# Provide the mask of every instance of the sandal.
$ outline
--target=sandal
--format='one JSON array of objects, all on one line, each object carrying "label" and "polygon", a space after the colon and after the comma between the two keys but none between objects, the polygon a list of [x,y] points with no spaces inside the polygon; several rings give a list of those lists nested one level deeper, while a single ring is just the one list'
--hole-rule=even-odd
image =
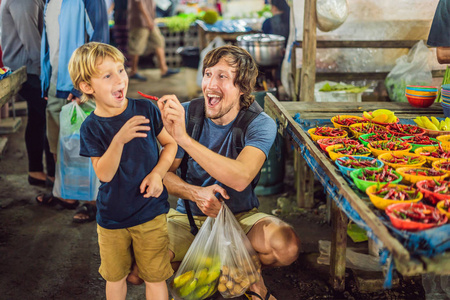
[{"label": "sandal", "polygon": [[32,177],[29,174],[28,177],[28,181],[30,185],[45,187],[46,187],[46,180],[43,180]]},{"label": "sandal", "polygon": [[[76,223],[85,223],[93,221],[96,219],[96,214],[97,210],[96,205],[86,203],[77,209],[75,216],[73,218],[73,222]],[[88,216],[86,217],[88,218],[74,218],[78,215]]]},{"label": "sandal", "polygon": [[[53,197],[52,193],[48,193],[44,194],[38,194],[35,198],[36,202],[40,205],[51,206],[53,206],[59,203],[59,199],[55,197]],[[41,200],[38,199],[41,198]]]},{"label": "sandal", "polygon": [[248,297],[247,298],[251,300],[251,296],[255,296],[262,300],[268,300],[270,298],[271,294],[269,290],[270,289],[267,289],[267,293],[265,297],[264,299],[263,297],[258,294],[254,292],[249,290],[250,291],[246,291],[244,295]]},{"label": "sandal", "polygon": [[64,208],[67,209],[72,210],[78,207],[79,206],[79,202],[78,200],[74,200],[76,201],[71,203],[65,201],[58,198],[58,204]]}]

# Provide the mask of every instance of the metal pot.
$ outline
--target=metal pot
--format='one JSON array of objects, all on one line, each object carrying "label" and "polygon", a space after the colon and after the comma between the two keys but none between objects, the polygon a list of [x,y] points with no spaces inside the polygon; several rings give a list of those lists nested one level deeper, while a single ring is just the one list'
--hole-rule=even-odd
[{"label": "metal pot", "polygon": [[248,35],[242,35],[237,37],[237,44],[242,48],[248,51],[255,60],[259,65],[264,67],[275,66],[280,65],[283,58],[284,52],[284,47],[285,39],[283,36],[271,34],[250,34]]}]

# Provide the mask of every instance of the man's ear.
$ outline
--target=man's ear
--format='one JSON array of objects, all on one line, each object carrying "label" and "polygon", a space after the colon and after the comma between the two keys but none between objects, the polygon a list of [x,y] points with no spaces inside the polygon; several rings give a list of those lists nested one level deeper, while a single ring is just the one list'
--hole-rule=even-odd
[{"label": "man's ear", "polygon": [[80,82],[79,86],[81,91],[86,94],[93,94],[94,92],[93,88],[86,82],[82,81],[83,82]]}]

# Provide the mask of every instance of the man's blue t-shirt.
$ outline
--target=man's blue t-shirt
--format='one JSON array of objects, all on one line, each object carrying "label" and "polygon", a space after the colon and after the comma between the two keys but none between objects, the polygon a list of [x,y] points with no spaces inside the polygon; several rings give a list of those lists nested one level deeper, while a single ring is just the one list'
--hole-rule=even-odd
[{"label": "man's blue t-shirt", "polygon": [[166,187],[158,198],[144,198],[140,191],[140,185],[143,179],[151,172],[158,162],[159,156],[159,150],[157,142],[157,137],[163,128],[161,116],[157,107],[148,100],[138,99],[128,99],[128,105],[124,112],[114,117],[104,118],[91,113],[82,124],[80,131],[80,155],[88,157],[101,157],[107,150],[113,138],[126,122],[135,115],[142,115],[150,120],[149,125],[151,129],[147,133],[147,138],[135,138],[125,144],[117,172],[110,182],[101,182],[97,198],[97,223],[102,227],[109,229],[125,228],[135,226],[146,222],[161,214],[167,213],[170,207],[168,200],[168,193]]},{"label": "man's blue t-shirt", "polygon": [[[193,185],[206,187],[215,184],[219,185],[226,189],[230,199],[224,200],[233,213],[237,213],[247,211],[259,206],[259,201],[255,194],[251,184],[243,191],[239,192],[221,183],[211,176],[191,158],[189,157],[186,178],[186,182]],[[263,151],[267,157],[276,136],[276,124],[266,113],[262,112],[249,124],[245,133],[244,142],[244,146],[253,146]],[[232,128],[234,121],[224,126],[217,125],[205,117],[199,143],[211,150],[226,157],[235,158],[231,157],[232,137]],[[194,215],[204,215],[194,202],[190,201],[191,210]],[[177,203],[177,210],[183,213],[186,213],[183,200],[179,199]],[[183,158],[185,151],[179,146],[176,158]],[[183,103],[186,113],[186,120],[188,120],[188,110],[189,102]]]},{"label": "man's blue t-shirt", "polygon": [[438,4],[430,30],[427,43],[429,46],[436,47],[450,47],[450,33],[449,35],[450,27],[450,0],[440,0]]}]

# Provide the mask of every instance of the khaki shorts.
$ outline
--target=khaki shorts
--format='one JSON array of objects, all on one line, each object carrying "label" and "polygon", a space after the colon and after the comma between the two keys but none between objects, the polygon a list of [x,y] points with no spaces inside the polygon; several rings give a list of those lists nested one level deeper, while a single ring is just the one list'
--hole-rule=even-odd
[{"label": "khaki shorts", "polygon": [[64,105],[68,103],[67,98],[60,98],[56,97],[56,85],[50,85],[48,93],[48,98],[46,110],[46,124],[47,136],[51,153],[56,154],[57,152],[57,148],[59,139],[60,123],[60,115],[61,109]]},{"label": "khaki shorts", "polygon": [[148,28],[134,28],[129,31],[128,42],[128,53],[131,55],[137,55],[142,56],[140,55],[148,54],[154,50],[158,48],[164,48],[165,44],[165,41],[158,27],[159,26],[154,26],[153,30],[150,31]]},{"label": "khaki shorts", "polygon": [[[169,243],[169,248],[175,255],[174,261],[178,262],[182,261],[190,246],[194,239],[194,237],[190,232],[190,224],[187,215],[179,212],[171,208],[167,216],[170,242]],[[267,217],[273,217],[273,216],[257,211],[259,210],[255,208],[249,211],[236,214],[235,216],[244,232],[247,234],[256,223],[260,220]],[[198,228],[200,228],[206,220],[207,216],[194,216],[194,220]]]},{"label": "khaki shorts", "polygon": [[101,263],[99,272],[106,281],[115,282],[121,280],[130,273],[134,255],[139,271],[139,275],[145,282],[160,282],[164,281],[172,276],[173,272],[170,262],[168,247],[169,242],[168,235],[166,214],[162,214],[150,221],[133,227],[122,229],[106,229],[97,225],[98,240],[100,251]]}]

